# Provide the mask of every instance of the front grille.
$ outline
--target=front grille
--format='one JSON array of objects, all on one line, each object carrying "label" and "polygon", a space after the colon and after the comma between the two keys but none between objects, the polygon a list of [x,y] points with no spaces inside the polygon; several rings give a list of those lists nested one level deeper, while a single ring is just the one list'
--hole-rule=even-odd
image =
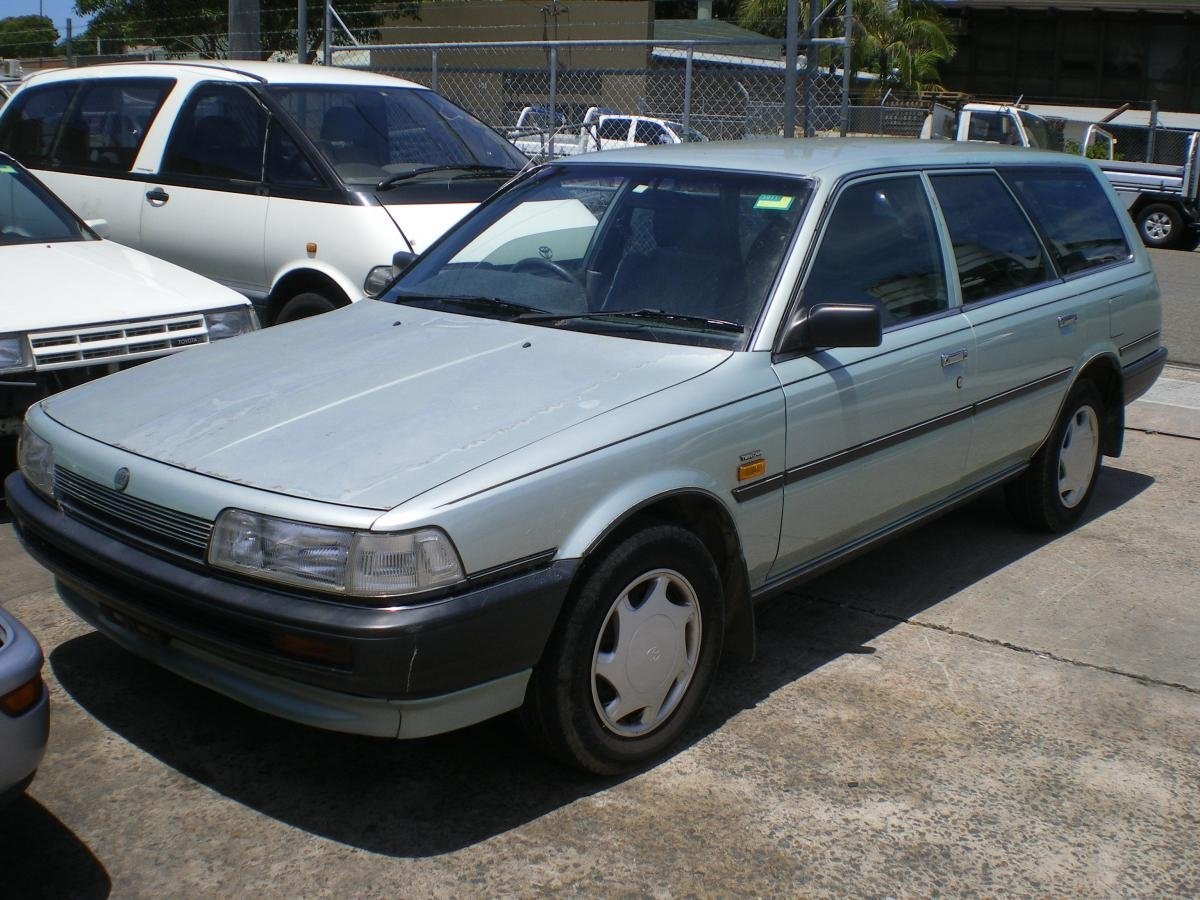
[{"label": "front grille", "polygon": [[124,494],[60,467],[55,468],[55,491],[62,507],[67,514],[127,543],[169,552],[199,560],[204,558],[212,528],[212,521],[183,513]]},{"label": "front grille", "polygon": [[48,371],[82,365],[139,359],[173,352],[209,342],[206,321],[203,315],[189,315],[169,318],[116,324],[99,325],[82,328],[29,334],[29,340],[35,371]]}]

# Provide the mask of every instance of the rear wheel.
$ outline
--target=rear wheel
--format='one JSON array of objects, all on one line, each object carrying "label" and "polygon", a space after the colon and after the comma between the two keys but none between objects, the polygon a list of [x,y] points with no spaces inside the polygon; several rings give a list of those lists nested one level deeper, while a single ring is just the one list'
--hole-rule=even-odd
[{"label": "rear wheel", "polygon": [[1007,486],[1006,495],[1010,508],[1018,519],[1030,527],[1051,532],[1063,531],[1075,525],[1082,516],[1094,491],[1101,464],[1102,428],[1104,405],[1098,388],[1090,381],[1077,382],[1071,390],[1050,438],[1032,459],[1028,470],[1018,479]]},{"label": "rear wheel", "polygon": [[1183,245],[1186,238],[1182,217],[1176,209],[1168,204],[1154,203],[1146,206],[1138,213],[1137,222],[1140,236],[1146,246],[1161,248],[1170,248]]},{"label": "rear wheel", "polygon": [[324,293],[312,291],[297,294],[284,303],[276,320],[276,324],[282,324],[332,311],[342,305]]},{"label": "rear wheel", "polygon": [[601,775],[621,772],[655,758],[676,741],[703,702],[716,668],[722,646],[723,594],[716,567],[702,542],[685,529],[666,525],[649,527],[630,536],[593,562],[572,595],[530,683],[522,716],[527,733],[544,751],[566,763]]}]

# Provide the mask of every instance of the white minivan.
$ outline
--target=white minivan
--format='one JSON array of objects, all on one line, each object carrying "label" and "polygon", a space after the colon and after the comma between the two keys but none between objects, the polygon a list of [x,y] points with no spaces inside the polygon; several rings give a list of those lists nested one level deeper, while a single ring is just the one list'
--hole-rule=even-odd
[{"label": "white minivan", "polygon": [[48,72],[30,77],[0,113],[0,147],[32,169],[83,218],[105,218],[112,239],[184,266],[234,288],[251,299],[265,324],[283,322],[323,312],[376,293],[391,279],[394,256],[416,255],[524,166],[528,160],[503,137],[433,91],[400,79],[343,69],[275,63],[198,61],[123,63]]}]

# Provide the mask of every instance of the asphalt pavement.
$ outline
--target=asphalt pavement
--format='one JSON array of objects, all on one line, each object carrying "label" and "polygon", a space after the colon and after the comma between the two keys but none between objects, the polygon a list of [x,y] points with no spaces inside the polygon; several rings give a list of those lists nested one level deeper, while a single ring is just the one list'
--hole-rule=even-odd
[{"label": "asphalt pavement", "polygon": [[1163,334],[1170,361],[1200,368],[1200,251],[1150,250],[1151,260],[1160,284],[1163,304]]}]

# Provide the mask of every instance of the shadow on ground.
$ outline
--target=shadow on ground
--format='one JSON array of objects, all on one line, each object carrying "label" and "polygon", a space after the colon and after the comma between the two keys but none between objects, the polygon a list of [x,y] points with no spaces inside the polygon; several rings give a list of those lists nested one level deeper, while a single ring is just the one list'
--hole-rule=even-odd
[{"label": "shadow on ground", "polygon": [[0,838],[3,842],[3,850],[0,854],[3,870],[1,893],[6,896],[28,898],[106,898],[111,892],[111,881],[104,867],[84,844],[52,814],[27,794],[15,800],[3,810]]},{"label": "shadow on ground", "polygon": [[[619,782],[586,777],[546,761],[523,742],[514,715],[436,738],[401,743],[323,732],[262,715],[147,664],[93,632],[57,647],[50,660],[59,682],[83,708],[121,736],[182,773],[244,805],[294,827],[368,851],[395,856],[422,857],[454,851],[498,835]],[[724,669],[700,717],[688,733],[685,746],[704,738],[741,710],[751,708],[780,688],[848,652],[871,652],[870,643],[903,619],[922,611],[1053,541],[1053,536],[1018,531],[1006,520],[997,497],[990,496],[856,560],[759,610],[759,658],[751,665]],[[1107,468],[1094,498],[1089,519],[1102,516],[1127,502],[1154,482],[1148,476]],[[870,614],[825,602],[829,588],[846,597],[870,589]]]}]

